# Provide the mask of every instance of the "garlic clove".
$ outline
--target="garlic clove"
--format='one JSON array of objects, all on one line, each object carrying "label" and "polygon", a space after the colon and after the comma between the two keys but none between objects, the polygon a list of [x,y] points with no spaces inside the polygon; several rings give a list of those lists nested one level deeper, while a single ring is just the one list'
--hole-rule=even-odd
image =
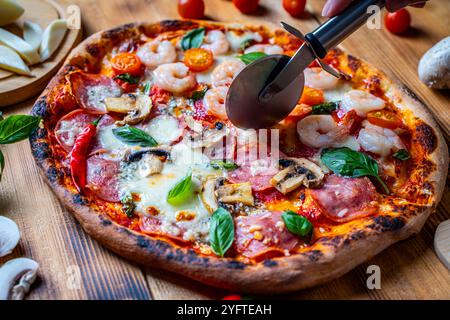
[{"label": "garlic clove", "polygon": [[39,50],[42,39],[43,31],[39,24],[34,23],[29,21],[25,21],[23,25],[23,33],[25,41],[32,47],[32,49],[36,51]]},{"label": "garlic clove", "polygon": [[18,258],[9,261],[0,268],[0,300],[7,300],[8,298],[17,299],[22,299],[25,294],[29,291],[30,285],[34,282],[39,265],[38,263],[33,260],[26,258]]},{"label": "garlic clove", "polygon": [[[16,223],[10,219],[0,215],[0,257],[3,257],[11,253],[13,249],[17,246],[20,238],[20,233],[18,227]],[[1,51],[0,54],[1,57]]]},{"label": "garlic clove", "polygon": [[40,62],[40,58],[38,53],[26,42],[21,38],[10,32],[4,29],[0,28],[0,44],[8,47],[14,50],[30,65],[32,65]]},{"label": "garlic clove", "polygon": [[41,62],[43,62],[49,58],[57,49],[60,45],[66,33],[67,29],[67,21],[65,20],[59,19],[52,22],[45,30],[42,37],[42,41],[40,46],[40,50]]},{"label": "garlic clove", "polygon": [[0,26],[3,26],[11,23],[18,19],[25,12],[24,8],[19,5],[16,1],[17,0],[0,0]]},{"label": "garlic clove", "polygon": [[0,45],[0,68],[21,75],[32,76],[30,69],[28,67],[24,62],[20,56],[13,50],[6,46]]}]

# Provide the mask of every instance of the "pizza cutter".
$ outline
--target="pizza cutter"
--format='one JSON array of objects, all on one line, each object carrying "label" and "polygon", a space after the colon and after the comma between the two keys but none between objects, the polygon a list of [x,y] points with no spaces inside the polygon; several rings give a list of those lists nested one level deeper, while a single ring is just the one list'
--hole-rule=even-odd
[{"label": "pizza cutter", "polygon": [[287,23],[281,22],[282,27],[290,33],[304,41],[302,45],[292,58],[285,55],[268,55],[251,63],[239,73],[232,83],[228,92],[226,100],[226,109],[228,117],[235,126],[246,129],[251,128],[265,128],[273,126],[286,117],[296,106],[302,94],[304,85],[304,76],[303,72],[315,59],[326,72],[340,78],[340,73],[320,60],[326,56],[329,50],[337,45],[364,24],[373,13],[371,6],[378,6],[381,10],[385,5],[385,0],[363,0],[355,1],[341,14],[330,19],[310,33],[304,35],[297,29]]}]

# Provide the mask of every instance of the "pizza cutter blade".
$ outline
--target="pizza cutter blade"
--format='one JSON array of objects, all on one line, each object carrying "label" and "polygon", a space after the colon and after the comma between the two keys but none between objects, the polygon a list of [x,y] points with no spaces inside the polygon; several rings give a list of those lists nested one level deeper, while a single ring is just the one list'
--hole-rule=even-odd
[{"label": "pizza cutter blade", "polygon": [[251,128],[263,128],[272,127],[287,116],[297,104],[302,94],[305,81],[303,71],[316,59],[323,70],[339,78],[338,72],[320,60],[326,56],[327,51],[337,45],[366,22],[376,11],[368,10],[374,6],[380,9],[384,7],[386,0],[363,0],[355,1],[340,15],[329,20],[312,32],[305,35],[292,26],[282,22],[283,27],[293,35],[302,39],[304,43],[292,58],[284,55],[269,55],[255,61],[242,70],[233,81],[228,92],[225,104],[228,118],[235,126],[246,129]]}]

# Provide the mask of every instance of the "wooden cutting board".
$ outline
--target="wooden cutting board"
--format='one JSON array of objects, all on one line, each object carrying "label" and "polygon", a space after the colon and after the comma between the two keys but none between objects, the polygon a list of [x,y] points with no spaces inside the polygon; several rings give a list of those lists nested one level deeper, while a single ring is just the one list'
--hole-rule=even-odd
[{"label": "wooden cutting board", "polygon": [[[70,51],[81,39],[82,33],[81,28],[68,30],[64,39],[57,51],[48,60],[43,63],[30,67],[33,77],[20,76],[0,69],[0,107],[3,107],[24,101],[34,96],[43,90],[53,75],[55,74]],[[43,30],[55,19],[66,19],[66,7],[72,2],[68,0],[61,0],[57,1],[49,0],[18,0],[18,2],[25,10],[24,15],[17,21],[13,24],[5,27],[8,31],[12,32],[21,37],[22,37],[22,31],[21,26],[25,20],[39,24]]]},{"label": "wooden cutting board", "polygon": [[[23,142],[17,145],[1,146],[6,158],[5,174],[0,184],[0,213],[16,221],[22,233],[22,239],[12,255],[0,260],[0,264],[11,258],[25,256],[35,259],[40,264],[39,279],[29,296],[30,299],[199,299],[220,298],[229,293],[203,285],[177,275],[131,263],[106,249],[88,236],[70,214],[60,204],[41,178],[30,152],[29,143]],[[450,299],[450,272],[440,261],[433,248],[434,233],[439,223],[450,218],[450,189],[448,186],[442,201],[419,234],[394,245],[339,279],[318,287],[302,291],[283,297],[291,299]],[[448,34],[450,4],[449,0],[434,0],[429,2],[426,9],[411,9],[414,29],[412,33],[402,37],[392,35],[384,30],[360,30],[343,44],[353,54],[365,59],[393,77],[398,78],[416,93],[428,106],[440,123],[443,131],[450,132],[448,93],[430,90],[418,80],[416,70],[419,59],[426,50]],[[156,21],[178,17],[174,0],[72,0],[81,7],[84,26],[87,36],[103,29],[134,21]],[[251,16],[241,15],[228,0],[205,0],[208,17],[218,21],[235,21],[257,23],[286,21],[295,25],[306,33],[318,26],[323,0],[308,0],[308,14],[301,19],[295,19],[288,16],[281,7],[281,0],[261,0],[261,9]],[[367,288],[367,267],[375,264],[381,269],[381,290]],[[4,109],[8,114],[29,112],[34,100]]]}]

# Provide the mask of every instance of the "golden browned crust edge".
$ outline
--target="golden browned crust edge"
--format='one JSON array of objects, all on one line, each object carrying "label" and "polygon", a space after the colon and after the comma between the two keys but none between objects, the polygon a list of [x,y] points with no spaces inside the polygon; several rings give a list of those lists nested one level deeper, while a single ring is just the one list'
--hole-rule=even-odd
[{"label": "golden browned crust edge", "polygon": [[[45,180],[60,200],[82,225],[86,232],[116,253],[134,261],[176,272],[210,285],[241,292],[273,294],[293,291],[317,285],[341,276],[363,262],[377,254],[392,244],[413,234],[419,232],[431,212],[442,195],[448,162],[448,154],[445,142],[439,130],[435,130],[438,140],[438,146],[431,156],[438,166],[432,177],[436,185],[435,201],[431,207],[412,207],[410,215],[395,217],[387,215],[367,218],[364,227],[342,236],[321,239],[314,244],[310,250],[293,256],[266,260],[257,264],[247,264],[236,260],[202,256],[189,249],[176,247],[167,242],[136,233],[111,221],[107,215],[96,212],[88,206],[88,200],[77,194],[70,193],[59,181],[59,174],[53,163],[50,149],[46,139],[47,135],[45,128],[39,128],[30,139],[33,153]],[[88,38],[74,50],[56,77],[51,81],[34,106],[31,113],[45,117],[47,112],[46,96],[55,85],[61,82],[70,70],[74,59],[94,59],[87,48],[103,40],[105,35],[112,36],[133,32],[141,27],[146,28],[157,25],[174,25],[187,22],[172,21],[155,24],[133,24],[98,33]],[[405,98],[405,104],[433,128],[438,128],[433,119],[421,104],[413,98],[407,97],[399,86],[392,84],[391,93]]]}]

